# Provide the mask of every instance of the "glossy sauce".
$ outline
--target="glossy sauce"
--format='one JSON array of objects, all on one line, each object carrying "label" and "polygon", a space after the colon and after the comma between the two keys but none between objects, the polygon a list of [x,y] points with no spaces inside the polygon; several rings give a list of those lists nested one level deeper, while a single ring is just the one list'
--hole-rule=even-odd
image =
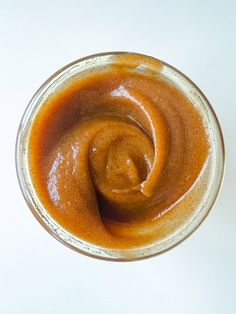
[{"label": "glossy sauce", "polygon": [[[182,93],[155,74],[142,72],[132,70],[139,65],[133,55],[119,60],[119,64],[115,64],[73,79],[56,93],[48,97],[34,120],[29,143],[29,156],[32,180],[37,193],[44,206],[54,219],[66,229],[82,239],[100,246],[112,248],[123,248],[145,245],[174,231],[190,214],[192,209],[199,199],[204,183],[188,200],[188,193],[197,182],[207,160],[209,144],[204,123],[199,112]],[[162,65],[156,61],[156,68]]]}]

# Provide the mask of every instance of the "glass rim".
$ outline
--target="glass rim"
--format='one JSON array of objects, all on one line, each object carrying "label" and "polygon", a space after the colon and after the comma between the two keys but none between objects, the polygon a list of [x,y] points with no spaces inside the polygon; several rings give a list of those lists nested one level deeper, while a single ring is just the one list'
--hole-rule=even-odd
[{"label": "glass rim", "polygon": [[[124,54],[134,54],[141,57],[147,57],[148,56],[140,53],[122,51],[113,51],[109,52],[105,52],[89,55],[69,63],[61,68],[53,74],[39,87],[30,100],[21,118],[17,133],[15,148],[15,163],[17,176],[21,191],[26,202],[33,215],[49,234],[66,246],[81,254],[101,260],[120,262],[135,261],[150,258],[164,253],[176,247],[194,233],[206,218],[215,204],[219,195],[222,186],[225,170],[225,145],[222,130],[217,116],[209,100],[201,90],[189,77],[173,66],[157,58],[153,58],[182,77],[195,88],[204,101],[211,114],[220,138],[218,143],[220,148],[221,156],[221,165],[217,188],[211,202],[207,207],[207,209],[200,220],[192,229],[188,230],[184,236],[175,243],[167,247],[160,251],[147,255],[128,258],[124,257],[125,258],[98,255],[84,250],[73,245],[56,234],[42,218],[36,208],[32,204],[30,191],[26,189],[27,185],[24,178],[24,170],[23,170],[20,158],[21,152],[22,139],[24,128],[31,115],[31,111],[37,104],[35,100],[42,90],[61,74],[73,66],[96,57],[114,56]],[[64,230],[68,234],[76,238],[79,242],[83,241],[90,245],[95,246],[91,243],[89,243],[74,235],[65,229],[58,223],[59,227]],[[112,251],[116,252],[121,252],[123,249],[109,249]],[[136,252],[141,251],[145,248],[139,247]],[[100,247],[100,250],[108,251],[106,248]]]}]

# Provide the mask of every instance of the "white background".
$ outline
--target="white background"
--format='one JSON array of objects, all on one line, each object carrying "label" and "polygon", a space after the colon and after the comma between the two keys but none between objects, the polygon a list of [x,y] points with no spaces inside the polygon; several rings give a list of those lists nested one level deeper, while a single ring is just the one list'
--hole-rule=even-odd
[{"label": "white background", "polygon": [[[236,1],[203,1],[168,1],[130,1],[126,0],[112,1],[59,1],[18,1],[0,0],[0,269],[0,314],[54,314],[147,313],[183,313],[200,314],[236,313],[236,130]],[[113,263],[96,260],[81,255],[65,247],[49,235],[38,223],[28,209],[20,191],[16,177],[14,162],[14,146],[18,125],[24,110],[32,95],[45,79],[61,67],[78,58],[94,53],[113,50],[122,50],[139,52],[155,56],[175,66],[189,76],[206,94],[213,106],[220,120],[225,137],[227,157],[226,174],[222,191],[217,203],[208,218],[195,234],[175,249],[163,255],[144,261],[128,263]]]}]

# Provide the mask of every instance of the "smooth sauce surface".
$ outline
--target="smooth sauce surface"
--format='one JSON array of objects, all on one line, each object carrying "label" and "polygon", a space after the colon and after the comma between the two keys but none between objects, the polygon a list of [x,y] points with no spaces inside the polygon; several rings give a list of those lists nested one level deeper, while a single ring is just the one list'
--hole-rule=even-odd
[{"label": "smooth sauce surface", "polygon": [[[144,245],[169,232],[176,227],[169,224],[169,212],[176,211],[175,207],[185,196],[198,179],[207,158],[209,147],[206,131],[201,116],[187,98],[176,89],[159,78],[134,72],[125,67],[113,66],[71,82],[57,93],[49,97],[37,115],[33,124],[29,144],[30,167],[33,183],[41,202],[56,221],[73,234],[87,241],[104,247],[119,248]],[[188,208],[185,204],[182,208],[182,216],[187,215]]]}]

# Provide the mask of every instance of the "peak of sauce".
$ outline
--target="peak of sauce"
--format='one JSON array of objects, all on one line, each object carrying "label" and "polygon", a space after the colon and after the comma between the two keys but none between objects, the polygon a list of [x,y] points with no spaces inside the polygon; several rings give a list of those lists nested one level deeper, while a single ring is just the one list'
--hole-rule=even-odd
[{"label": "peak of sauce", "polygon": [[187,217],[194,203],[198,202],[200,190],[187,201],[188,193],[198,180],[208,156],[209,144],[201,115],[189,100],[179,91],[157,75],[132,71],[136,67],[151,64],[160,69],[162,65],[154,59],[140,60],[131,55],[119,57],[116,65],[104,67],[97,71],[71,80],[56,93],[47,98],[44,104],[37,114],[33,123],[29,143],[29,160],[33,184],[40,200],[51,216],[65,229],[82,239],[99,246],[111,248],[125,248],[145,245],[174,231],[176,227],[173,217],[177,215],[183,220]]}]

